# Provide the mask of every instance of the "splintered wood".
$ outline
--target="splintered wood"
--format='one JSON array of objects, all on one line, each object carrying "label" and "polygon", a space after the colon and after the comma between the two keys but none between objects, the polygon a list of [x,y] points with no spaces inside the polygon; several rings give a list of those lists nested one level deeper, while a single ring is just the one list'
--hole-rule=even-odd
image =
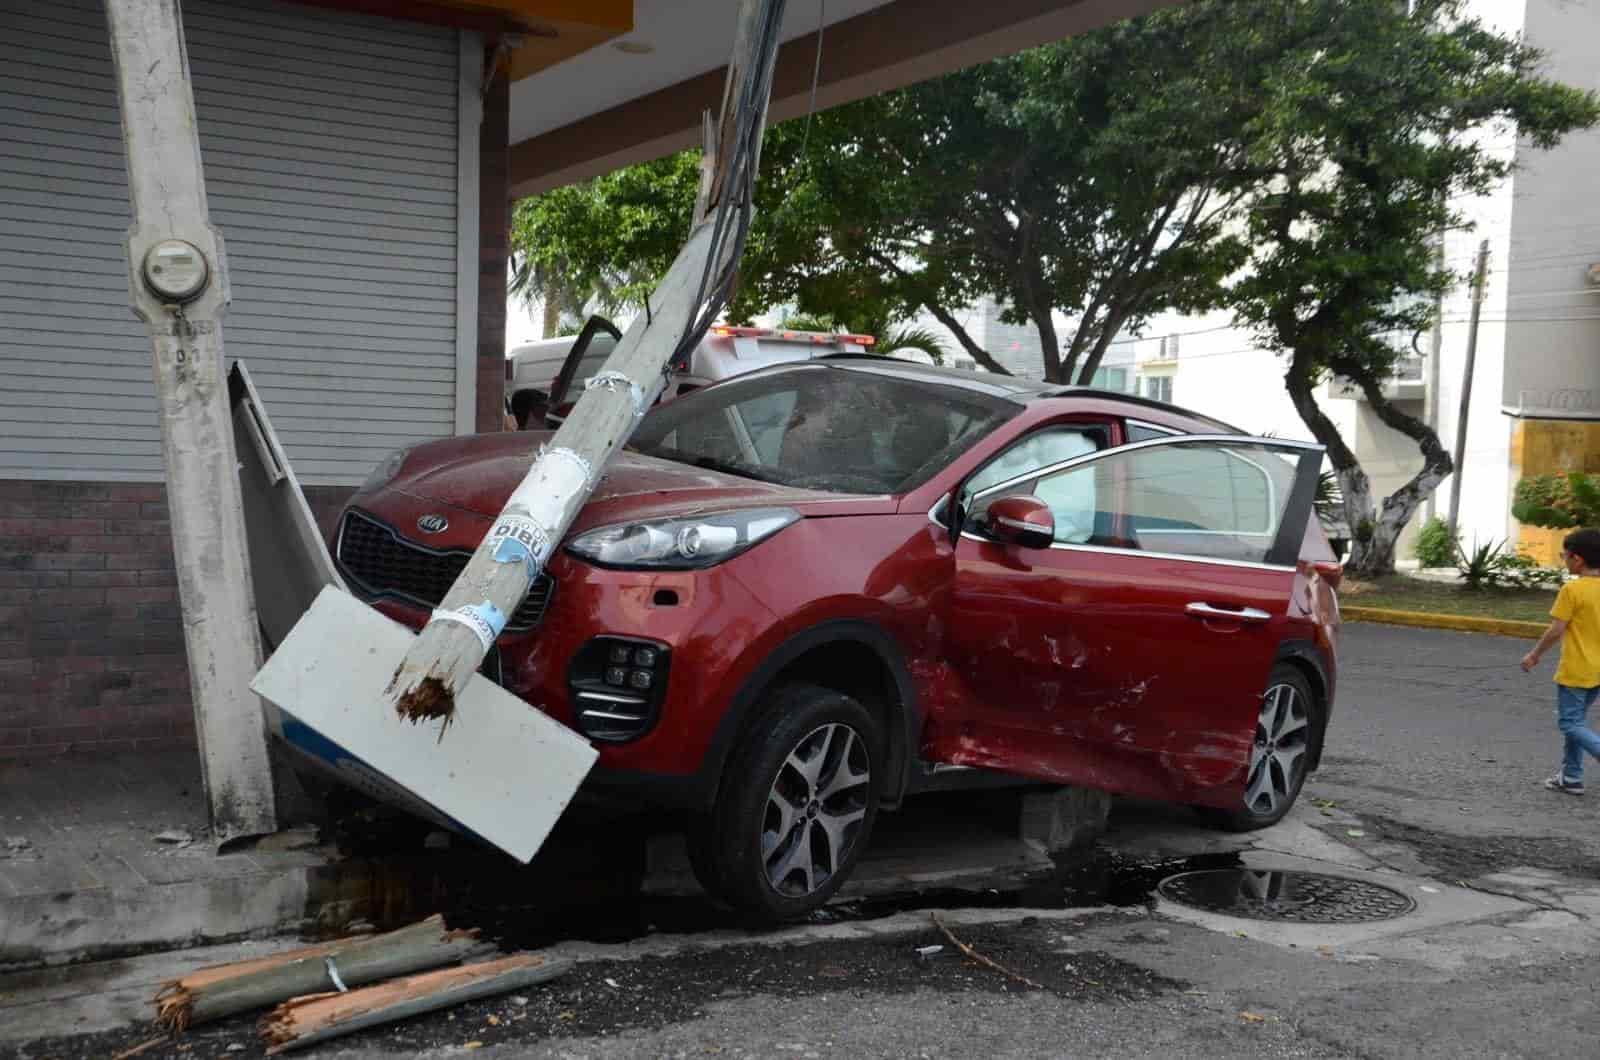
[{"label": "splintered wood", "polygon": [[324,993],[294,998],[278,1006],[259,1021],[258,1030],[270,1056],[381,1024],[526,987],[555,978],[570,969],[572,961],[520,954],[481,963],[419,974],[344,993]]},{"label": "splintered wood", "polygon": [[271,956],[201,969],[165,984],[153,1000],[157,1010],[156,1020],[166,1030],[179,1031],[193,1025],[324,989],[340,989],[459,961],[480,948],[476,930],[450,930],[440,914],[384,935],[354,937],[309,946]]}]

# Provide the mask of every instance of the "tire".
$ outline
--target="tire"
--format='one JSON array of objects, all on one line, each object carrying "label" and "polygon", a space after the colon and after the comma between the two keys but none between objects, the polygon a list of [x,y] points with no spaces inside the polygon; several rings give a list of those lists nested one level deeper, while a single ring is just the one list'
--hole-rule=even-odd
[{"label": "tire", "polygon": [[1301,792],[1314,751],[1320,745],[1324,723],[1323,709],[1302,672],[1291,664],[1281,662],[1274,665],[1264,691],[1251,751],[1242,808],[1232,811],[1210,809],[1204,815],[1216,826],[1234,832],[1254,831],[1277,823],[1292,807]]},{"label": "tire", "polygon": [[838,692],[805,683],[782,686],[766,697],[756,720],[730,758],[708,828],[696,829],[689,839],[692,868],[706,891],[760,922],[773,923],[801,918],[823,905],[846,880],[864,849],[875,820],[885,758],[881,725],[857,700]]}]

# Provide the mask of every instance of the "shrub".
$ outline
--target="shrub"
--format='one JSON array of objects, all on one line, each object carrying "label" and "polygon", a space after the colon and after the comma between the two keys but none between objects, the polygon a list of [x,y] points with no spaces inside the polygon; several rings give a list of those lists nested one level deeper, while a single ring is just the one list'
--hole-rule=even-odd
[{"label": "shrub", "polygon": [[1456,564],[1459,547],[1459,538],[1451,536],[1448,524],[1442,517],[1435,516],[1427,521],[1420,530],[1415,547],[1415,556],[1424,568],[1448,567]]},{"label": "shrub", "polygon": [[1521,522],[1538,527],[1558,529],[1600,526],[1600,474],[1571,473],[1567,474],[1547,474],[1520,479],[1515,488],[1512,515]]},{"label": "shrub", "polygon": [[1492,542],[1486,545],[1475,544],[1471,554],[1463,550],[1458,550],[1457,567],[1466,586],[1470,590],[1554,588],[1562,583],[1565,574],[1561,570],[1541,567],[1529,556],[1505,551],[1504,542]]}]

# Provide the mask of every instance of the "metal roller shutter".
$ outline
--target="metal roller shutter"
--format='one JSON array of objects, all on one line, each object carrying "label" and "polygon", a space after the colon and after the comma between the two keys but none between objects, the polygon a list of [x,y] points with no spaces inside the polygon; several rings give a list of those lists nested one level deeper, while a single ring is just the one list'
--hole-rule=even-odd
[{"label": "metal roller shutter", "polygon": [[[233,301],[223,324],[227,355],[247,361],[301,479],[320,484],[355,484],[390,448],[452,433],[456,380],[457,158],[458,37],[456,31],[261,0],[185,0],[184,13],[212,218],[227,243]],[[128,307],[122,243],[129,217],[119,113],[101,0],[0,0],[0,478],[160,480],[162,471],[149,343]]]}]

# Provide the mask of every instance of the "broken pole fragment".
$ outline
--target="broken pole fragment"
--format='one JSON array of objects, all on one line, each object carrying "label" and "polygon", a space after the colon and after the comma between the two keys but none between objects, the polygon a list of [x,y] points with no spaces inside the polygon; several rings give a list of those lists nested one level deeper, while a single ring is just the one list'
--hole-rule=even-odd
[{"label": "broken pole fragment", "polygon": [[518,954],[496,960],[397,979],[349,992],[319,994],[287,1000],[262,1018],[257,1028],[271,1056],[357,1031],[470,1001],[495,996],[557,978],[573,966],[571,959],[553,959],[531,954]]},{"label": "broken pole fragment", "polygon": [[190,1026],[278,1003],[290,998],[328,989],[343,989],[458,962],[483,947],[475,929],[453,931],[437,913],[420,922],[381,935],[346,938],[247,961],[203,968],[165,984],[153,1000],[157,1008],[157,1022],[168,1031],[182,1031]]},{"label": "broken pole fragment", "polygon": [[661,391],[672,355],[704,325],[705,308],[720,306],[727,295],[726,283],[742,249],[785,0],[743,0],[725,89],[714,162],[699,216],[683,249],[647,301],[650,311],[636,316],[600,373],[589,381],[577,404],[511,495],[493,525],[395,671],[384,693],[399,716],[412,722],[453,718],[458,694],[474,674],[587,501],[608,458],[625,443]]}]

